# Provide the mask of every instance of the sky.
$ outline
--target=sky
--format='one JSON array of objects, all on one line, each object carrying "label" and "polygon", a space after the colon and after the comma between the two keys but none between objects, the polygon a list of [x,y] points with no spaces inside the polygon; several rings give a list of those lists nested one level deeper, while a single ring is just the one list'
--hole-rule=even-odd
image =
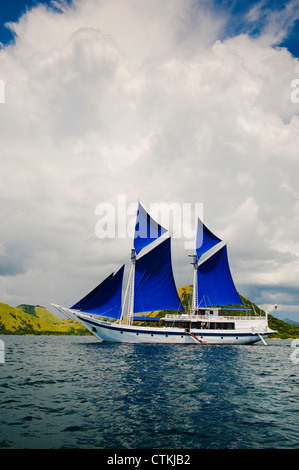
[{"label": "sky", "polygon": [[[103,204],[110,204],[117,213],[120,198],[125,199],[128,208],[139,200],[147,207],[153,203],[202,204],[205,224],[222,240],[228,240],[230,267],[238,291],[259,305],[278,304],[278,316],[299,321],[299,195],[298,191],[299,107],[299,1],[135,0],[12,1],[1,1],[0,5],[0,83],[2,90],[0,97],[0,208],[1,214],[0,261],[0,301],[15,306],[21,303],[42,305],[51,310],[50,302],[70,306],[107,275],[129,261],[132,241],[129,237],[100,238],[96,230]],[[178,238],[173,241],[172,250],[175,277],[178,287],[190,283],[191,267],[183,241]]]}]

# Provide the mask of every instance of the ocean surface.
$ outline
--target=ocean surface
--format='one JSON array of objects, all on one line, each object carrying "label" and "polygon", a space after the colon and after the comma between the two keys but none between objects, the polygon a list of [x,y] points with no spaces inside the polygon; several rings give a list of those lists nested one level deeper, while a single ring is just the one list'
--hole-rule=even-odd
[{"label": "ocean surface", "polygon": [[0,364],[0,400],[1,406],[0,449],[230,449],[299,449],[299,399],[298,386],[299,362],[292,354],[291,340],[267,340],[268,346],[259,343],[248,346],[203,346],[111,344],[101,343],[93,337],[49,336],[0,336],[5,346],[4,363]]}]

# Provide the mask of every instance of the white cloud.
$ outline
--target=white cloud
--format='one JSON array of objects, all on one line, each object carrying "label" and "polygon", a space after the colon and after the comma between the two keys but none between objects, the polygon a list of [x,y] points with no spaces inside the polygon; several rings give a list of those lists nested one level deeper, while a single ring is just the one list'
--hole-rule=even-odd
[{"label": "white cloud", "polygon": [[[129,204],[139,199],[146,203],[167,201],[204,203],[205,222],[218,236],[230,239],[230,255],[240,290],[256,285],[295,286],[299,274],[298,257],[298,190],[299,106],[290,101],[290,83],[299,73],[298,62],[286,50],[272,48],[268,35],[253,39],[243,34],[220,42],[218,38],[224,27],[224,19],[209,7],[209,3],[188,0],[141,2],[77,0],[73,7],[65,7],[61,15],[41,6],[29,12],[13,27],[17,35],[16,43],[0,51],[1,77],[6,85],[6,103],[0,106],[1,216],[4,225],[1,231],[2,284],[0,295],[2,301],[14,304],[23,302],[49,305],[50,301],[62,302],[129,258],[130,240],[100,240],[95,237],[96,205],[104,200],[116,202],[117,194],[125,193]],[[175,251],[179,285],[189,281],[189,261],[183,248],[176,243]]]},{"label": "white cloud", "polygon": [[284,40],[292,29],[295,23],[298,19],[298,4],[297,0],[290,0],[284,4],[275,5],[273,9],[273,2],[265,0],[262,0],[253,6],[245,16],[245,19],[251,24],[253,29],[259,29],[262,36],[262,40],[267,42],[271,45],[279,44]]}]

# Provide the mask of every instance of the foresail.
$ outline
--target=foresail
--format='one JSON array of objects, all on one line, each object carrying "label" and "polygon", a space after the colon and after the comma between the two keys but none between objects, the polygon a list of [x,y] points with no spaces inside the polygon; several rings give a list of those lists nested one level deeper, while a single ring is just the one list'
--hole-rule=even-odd
[{"label": "foresail", "polygon": [[155,221],[146,211],[139,202],[138,207],[134,239],[134,248],[137,254],[144,248],[167,232],[167,230]]},{"label": "foresail", "polygon": [[197,267],[198,306],[200,307],[224,305],[242,305],[242,302],[238,294],[233,281],[228,262],[227,249],[226,245]]},{"label": "foresail", "polygon": [[121,310],[122,285],[124,270],[124,264],[117,273],[109,275],[103,282],[71,308],[74,309],[89,313],[117,319],[120,318]]},{"label": "foresail", "polygon": [[146,312],[160,310],[183,310],[177,291],[173,275],[171,260],[171,244],[170,238],[166,239],[148,253],[136,260],[135,275],[134,313]]},{"label": "foresail", "polygon": [[110,281],[113,277],[115,273],[112,273],[103,281],[95,288],[84,297],[71,307],[71,309],[81,310],[86,305],[94,298],[96,299],[100,294],[100,293]]},{"label": "foresail", "polygon": [[196,245],[196,252],[199,259],[202,255],[208,251],[216,245],[222,241],[210,231],[203,223],[199,218],[198,220],[197,232]]}]

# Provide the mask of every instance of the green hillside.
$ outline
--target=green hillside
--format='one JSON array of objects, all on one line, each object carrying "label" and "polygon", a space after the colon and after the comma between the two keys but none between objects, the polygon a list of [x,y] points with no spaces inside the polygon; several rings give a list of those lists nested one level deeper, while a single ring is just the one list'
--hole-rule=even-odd
[{"label": "green hillside", "polygon": [[276,318],[271,315],[269,315],[269,327],[278,332],[279,333],[269,335],[269,338],[291,339],[294,339],[299,338],[299,327],[294,325],[292,325],[284,321],[280,320]]},{"label": "green hillside", "polygon": [[0,334],[31,334],[38,335],[42,334],[47,335],[89,335],[91,334],[78,320],[65,320],[55,316],[45,308],[40,306],[20,305],[17,307],[12,307],[4,303],[0,303]]}]

